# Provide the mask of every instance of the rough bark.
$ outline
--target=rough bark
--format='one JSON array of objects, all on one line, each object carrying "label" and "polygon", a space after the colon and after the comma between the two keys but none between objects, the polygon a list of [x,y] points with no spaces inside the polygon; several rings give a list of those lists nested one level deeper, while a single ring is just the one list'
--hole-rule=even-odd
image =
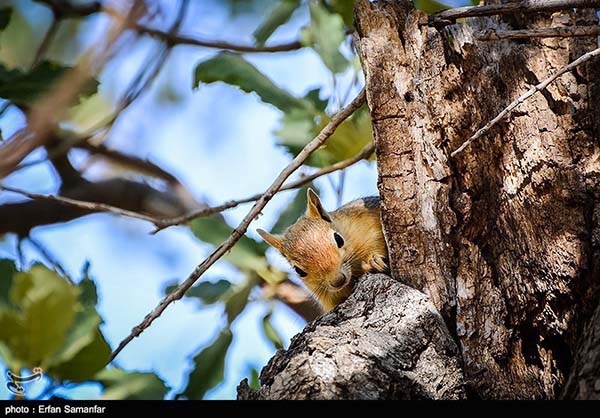
[{"label": "rough bark", "polygon": [[562,397],[566,399],[591,400],[600,400],[600,303],[597,309],[581,339],[581,343],[577,352],[573,367],[567,384],[563,393]]},{"label": "rough bark", "polygon": [[595,39],[559,39],[520,41],[480,42],[473,39],[473,33],[488,29],[513,29],[571,25],[597,25],[597,19],[593,10],[580,10],[531,17],[479,18],[438,30],[426,25],[427,17],[406,1],[360,1],[355,6],[359,53],[362,60],[376,143],[384,228],[394,277],[428,294],[459,341],[465,375],[473,394],[484,398],[556,398],[568,375],[574,354],[585,341],[580,335],[598,300],[598,198],[600,166],[600,65],[596,60],[563,77],[519,107],[514,114],[453,160],[448,155],[520,94],[582,54],[597,47]]},{"label": "rough bark", "polygon": [[457,347],[450,335],[441,316],[427,296],[384,275],[370,275],[362,278],[351,297],[332,311],[307,325],[302,333],[294,337],[288,349],[279,351],[262,371],[260,392],[252,390],[244,379],[238,388],[238,399],[460,399],[465,397],[464,383]]}]

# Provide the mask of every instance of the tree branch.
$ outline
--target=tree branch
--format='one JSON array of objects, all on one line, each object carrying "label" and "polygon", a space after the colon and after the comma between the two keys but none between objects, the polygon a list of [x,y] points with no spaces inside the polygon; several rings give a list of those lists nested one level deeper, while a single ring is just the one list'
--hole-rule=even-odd
[{"label": "tree branch", "polygon": [[160,219],[180,213],[184,213],[190,209],[188,204],[182,201],[177,193],[159,191],[145,184],[123,179],[114,179],[97,182],[91,182],[82,178],[81,182],[61,190],[61,196],[52,196],[35,194],[3,186],[5,190],[21,194],[35,200],[29,201],[0,205],[0,234],[12,232],[25,237],[33,227],[69,221],[98,211],[127,216],[154,222],[156,218]]},{"label": "tree branch", "polygon": [[560,27],[516,30],[487,30],[479,34],[475,35],[475,39],[482,41],[491,41],[511,39],[532,38],[571,37],[593,37],[600,36],[600,26],[569,26],[567,27]]},{"label": "tree branch", "polygon": [[143,214],[123,209],[117,207],[102,203],[78,200],[58,195],[50,195],[31,193],[23,190],[5,186],[0,186],[0,189],[25,196],[31,199],[38,200],[45,200],[81,210],[89,213],[100,212],[109,212],[118,215],[139,219],[154,223],[154,218]]},{"label": "tree branch", "polygon": [[171,45],[187,45],[226,50],[249,53],[270,53],[291,51],[301,49],[303,46],[300,41],[295,41],[278,45],[268,46],[245,46],[219,41],[211,41],[203,40],[180,34],[171,34],[158,29],[150,28],[143,25],[136,25],[135,28],[139,33],[151,36],[161,40]]},{"label": "tree branch", "polygon": [[[328,167],[323,168],[309,175],[304,176],[297,180],[290,182],[279,189],[279,191],[284,191],[298,188],[320,177],[336,171],[344,169],[360,161],[370,158],[374,151],[374,144],[370,143],[357,155],[349,159],[338,162]],[[199,217],[209,216],[222,211],[236,207],[241,204],[248,203],[259,200],[264,194],[257,194],[243,199],[233,200],[217,206],[200,209],[178,217],[159,221],[157,232],[168,227],[185,223]]]},{"label": "tree branch", "polygon": [[211,266],[231,249],[244,235],[252,221],[257,217],[272,198],[279,190],[287,178],[303,164],[310,155],[326,142],[329,137],[333,134],[338,126],[365,103],[365,92],[363,88],[356,98],[333,117],[314,139],[308,143],[296,157],[286,166],[234,230],[228,239],[215,249],[203,262],[198,265],[178,288],[163,299],[144,319],[140,324],[133,328],[129,336],[125,338],[111,354],[110,361],[114,360],[119,353],[136,337],[152,324],[172,302],[181,298],[185,293]]},{"label": "tree branch", "polygon": [[513,110],[532,96],[537,92],[544,90],[545,88],[559,77],[565,73],[571,71],[580,65],[599,55],[600,55],[600,47],[585,54],[561,69],[557,72],[532,88],[511,103],[505,108],[494,118],[481,128],[472,136],[449,155],[454,157],[461,152],[474,141],[478,139],[485,134],[495,125],[509,114]]},{"label": "tree branch", "polygon": [[430,15],[429,19],[431,24],[452,24],[456,19],[470,17],[477,17],[508,14],[512,14],[520,12],[525,13],[550,12],[575,8],[595,8],[600,7],[600,0],[522,0],[524,1],[488,5],[460,7],[446,10]]},{"label": "tree branch", "polygon": [[83,149],[93,154],[99,155],[113,161],[133,168],[137,171],[164,180],[169,183],[179,183],[178,179],[172,174],[168,172],[159,166],[146,159],[143,159],[125,154],[102,144],[92,144],[86,141],[81,143],[76,144],[74,148]]},{"label": "tree branch", "polygon": [[248,387],[247,381],[242,381],[238,389],[238,399],[250,400],[349,399],[466,399],[466,391],[459,351],[440,314],[426,295],[385,275],[369,275],[360,278],[351,296],[332,311],[313,322],[294,338],[287,350],[279,350],[260,373],[261,390],[255,391]]}]

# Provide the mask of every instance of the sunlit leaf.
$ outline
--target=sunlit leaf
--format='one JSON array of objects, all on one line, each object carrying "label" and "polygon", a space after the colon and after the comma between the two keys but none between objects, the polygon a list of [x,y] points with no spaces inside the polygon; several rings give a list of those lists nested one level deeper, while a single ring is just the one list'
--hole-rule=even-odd
[{"label": "sunlit leaf", "polygon": [[225,358],[233,337],[229,327],[221,332],[215,341],[194,357],[193,361],[195,366],[188,379],[188,383],[184,391],[177,396],[182,396],[188,399],[202,399],[208,390],[210,390],[222,381],[224,377]]},{"label": "sunlit leaf", "polygon": [[[327,141],[325,145],[320,151],[327,153],[327,156],[331,158],[326,164],[329,165],[352,157],[359,153],[365,146],[373,140],[371,122],[367,107],[363,106],[337,128],[335,132]],[[323,116],[319,128],[322,129],[329,121],[329,117]]]},{"label": "sunlit leaf", "polygon": [[449,6],[439,2],[432,0],[414,0],[415,7],[418,9],[430,14],[443,10],[448,9]]},{"label": "sunlit leaf", "polygon": [[101,398],[107,400],[150,400],[163,399],[169,389],[161,379],[155,373],[149,373],[129,372],[116,368],[112,368],[103,370],[95,376],[94,380],[98,381],[103,385],[105,389]]},{"label": "sunlit leaf", "polygon": [[302,31],[301,37],[304,45],[310,46],[317,52],[328,69],[335,73],[343,72],[347,67],[348,62],[344,56],[340,53],[339,49],[346,36],[343,19],[339,14],[329,12],[320,2],[309,2],[311,21],[310,26]]},{"label": "sunlit leaf", "polygon": [[271,311],[262,319],[262,324],[264,333],[268,340],[272,342],[276,349],[283,349],[283,343],[282,339],[279,334],[274,327],[270,319],[271,317]]},{"label": "sunlit leaf", "polygon": [[353,13],[355,0],[331,0],[330,4],[337,13],[341,15],[345,24],[349,27],[353,27]]},{"label": "sunlit leaf", "polygon": [[[221,279],[216,282],[212,282],[204,281],[190,288],[185,294],[186,297],[195,297],[200,299],[204,305],[209,305],[215,303],[223,298],[224,295],[231,289],[232,285],[228,280]],[[166,293],[168,294],[174,291],[179,286],[173,285],[166,288]]]},{"label": "sunlit leaf", "polygon": [[[30,71],[26,72],[16,69],[10,70],[2,64],[0,64],[0,97],[11,101],[19,105],[28,105],[47,92],[53,87],[54,83],[62,77],[69,68],[53,62],[44,61]],[[84,97],[96,92],[98,85],[98,81],[92,80],[80,92],[80,97]]]},{"label": "sunlit leaf", "polygon": [[238,54],[227,52],[223,52],[218,54],[214,57],[197,65],[195,70],[194,87],[197,88],[201,82],[206,83],[211,83],[221,81],[231,85],[236,86],[246,92],[253,92],[257,94],[263,102],[271,104],[283,111],[287,112],[295,108],[301,108],[310,109],[310,103],[304,100],[295,97],[285,90],[277,86],[267,77],[263,74],[255,67]]},{"label": "sunlit leaf", "polygon": [[305,213],[307,205],[307,191],[308,187],[313,188],[318,194],[318,190],[313,184],[309,184],[299,189],[294,198],[286,208],[279,214],[278,219],[274,226],[272,227],[271,232],[277,234],[282,233],[285,229],[291,225],[300,217]]},{"label": "sunlit leaf", "polygon": [[[352,157],[361,151],[372,139],[372,130],[367,107],[362,107],[340,125],[327,141],[324,146],[312,154],[304,164],[317,167],[323,167]],[[313,118],[310,114],[298,110],[285,114],[282,119],[282,128],[275,133],[279,139],[279,144],[288,149],[295,157],[309,141],[313,139],[324,126],[329,122],[330,118],[324,113],[320,115],[319,123],[315,123]]]},{"label": "sunlit leaf", "polygon": [[74,325],[70,329],[61,348],[50,362],[48,373],[54,378],[75,381],[84,381],[92,379],[96,373],[103,369],[109,360],[111,351],[99,328],[102,320],[96,311],[97,293],[94,282],[87,276],[77,285],[80,290],[79,300],[84,309],[76,315]]},{"label": "sunlit leaf", "polygon": [[103,94],[99,93],[81,99],[79,104],[70,108],[65,118],[65,122],[73,127],[73,130],[85,132],[103,124],[103,123],[111,118],[114,110],[112,105]]},{"label": "sunlit leaf", "polygon": [[289,20],[294,12],[300,5],[300,0],[282,0],[272,11],[270,15],[263,21],[253,34],[255,40],[258,45],[262,46],[275,31],[278,28]]},{"label": "sunlit leaf", "polygon": [[0,339],[11,352],[13,357],[26,367],[45,366],[62,344],[80,306],[77,301],[79,291],[52,271],[42,266],[34,266],[28,273],[21,272],[14,275],[13,284],[10,291],[10,301],[14,307],[0,310]]}]

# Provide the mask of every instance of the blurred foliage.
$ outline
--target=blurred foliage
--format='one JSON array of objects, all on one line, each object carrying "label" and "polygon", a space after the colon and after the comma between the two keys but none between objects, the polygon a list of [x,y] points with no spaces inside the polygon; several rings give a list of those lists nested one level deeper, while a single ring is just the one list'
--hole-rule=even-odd
[{"label": "blurred foliage", "polygon": [[[48,92],[57,80],[63,77],[70,67],[66,67],[56,63],[45,61],[26,72],[18,69],[8,70],[4,65],[0,63],[0,98],[9,100],[16,105],[22,105],[29,106],[36,100]],[[84,89],[80,91],[80,97],[88,96],[95,93],[98,87],[98,82],[94,80],[86,85]]]},{"label": "blurred foliage", "polygon": [[271,12],[267,19],[261,23],[261,25],[257,28],[253,34],[256,44],[260,46],[264,45],[270,36],[282,25],[289,21],[292,15],[301,4],[301,0],[282,0]]},{"label": "blurred foliage", "polygon": [[[103,320],[97,310],[98,298],[94,281],[86,274],[76,286],[48,268],[37,265],[26,271],[18,271],[12,260],[0,260],[0,357],[14,373],[40,366],[55,383],[98,382],[104,386],[103,399],[162,399],[170,389],[153,373],[130,372],[115,367],[105,368],[111,351],[100,328]],[[298,22],[297,17],[307,18],[298,29],[297,38],[308,51],[313,51],[332,78],[301,96],[291,93],[263,73],[242,54],[219,52],[195,65],[193,87],[200,90],[204,84],[220,82],[254,95],[262,102],[280,111],[280,122],[275,134],[281,147],[294,157],[329,121],[331,116],[359,89],[362,82],[360,63],[351,46],[350,37],[353,30],[353,0],[224,0],[217,3],[236,15],[244,14],[256,20],[252,37],[257,48],[267,44],[282,26]],[[185,293],[187,298],[200,301],[202,306],[219,305],[227,322],[208,346],[200,348],[194,357],[185,388],[178,394],[178,398],[201,399],[224,379],[227,354],[234,337],[231,325],[244,311],[249,304],[262,299],[254,298],[265,284],[275,285],[286,278],[288,274],[270,265],[266,257],[267,245],[244,236],[223,259],[241,273],[242,280],[234,282],[222,278],[202,281]],[[74,65],[82,51],[79,34],[86,29],[81,18],[62,21],[44,62],[32,67],[35,53],[49,26],[51,15],[48,9],[41,25],[32,25],[22,13],[22,7],[0,7],[0,98],[7,100],[24,110],[45,93]],[[305,163],[308,167],[324,167],[352,157],[373,139],[368,109],[364,106],[338,127],[334,135]],[[94,81],[82,93],[79,101],[68,111],[62,127],[71,137],[96,127],[110,119],[113,105],[98,91],[98,83]],[[230,236],[233,229],[222,217],[198,218],[189,223],[190,231],[199,241],[217,247]],[[279,234],[305,212],[307,186],[294,192],[288,204],[271,230]],[[261,318],[262,332],[275,349],[284,348],[284,343],[272,320],[272,301],[268,301],[270,310]],[[429,13],[448,7],[442,3],[430,0],[415,0],[416,7]],[[248,368],[250,387],[259,388],[258,369]],[[352,82],[342,89],[335,81],[351,78]],[[173,292],[177,285],[166,287],[167,294]],[[18,0],[12,0],[13,5],[22,6]],[[332,80],[333,87],[325,85]]]},{"label": "blurred foliage", "polygon": [[8,369],[16,373],[36,367],[41,367],[44,373],[58,384],[88,382],[99,382],[105,386],[104,397],[112,399],[155,399],[158,394],[161,399],[168,390],[159,378],[152,374],[131,373],[116,369],[105,369],[111,351],[99,327],[104,322],[96,309],[98,301],[96,287],[92,279],[86,276],[77,285],[73,285],[53,271],[41,265],[34,265],[30,270],[19,272],[11,260],[0,260],[0,354]]}]

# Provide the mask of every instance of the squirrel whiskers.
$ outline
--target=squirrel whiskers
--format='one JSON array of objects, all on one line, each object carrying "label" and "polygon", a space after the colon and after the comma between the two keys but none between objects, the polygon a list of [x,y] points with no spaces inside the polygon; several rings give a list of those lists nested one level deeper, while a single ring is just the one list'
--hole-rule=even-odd
[{"label": "squirrel whiskers", "polygon": [[307,286],[327,311],[344,301],[351,293],[356,278],[367,272],[388,272],[387,249],[383,235],[380,219],[379,197],[371,197],[354,200],[331,212],[327,212],[323,207],[318,195],[310,188],[307,193],[308,201],[306,213],[280,235],[273,235],[259,228],[258,232],[265,241],[279,251],[291,264]]}]

